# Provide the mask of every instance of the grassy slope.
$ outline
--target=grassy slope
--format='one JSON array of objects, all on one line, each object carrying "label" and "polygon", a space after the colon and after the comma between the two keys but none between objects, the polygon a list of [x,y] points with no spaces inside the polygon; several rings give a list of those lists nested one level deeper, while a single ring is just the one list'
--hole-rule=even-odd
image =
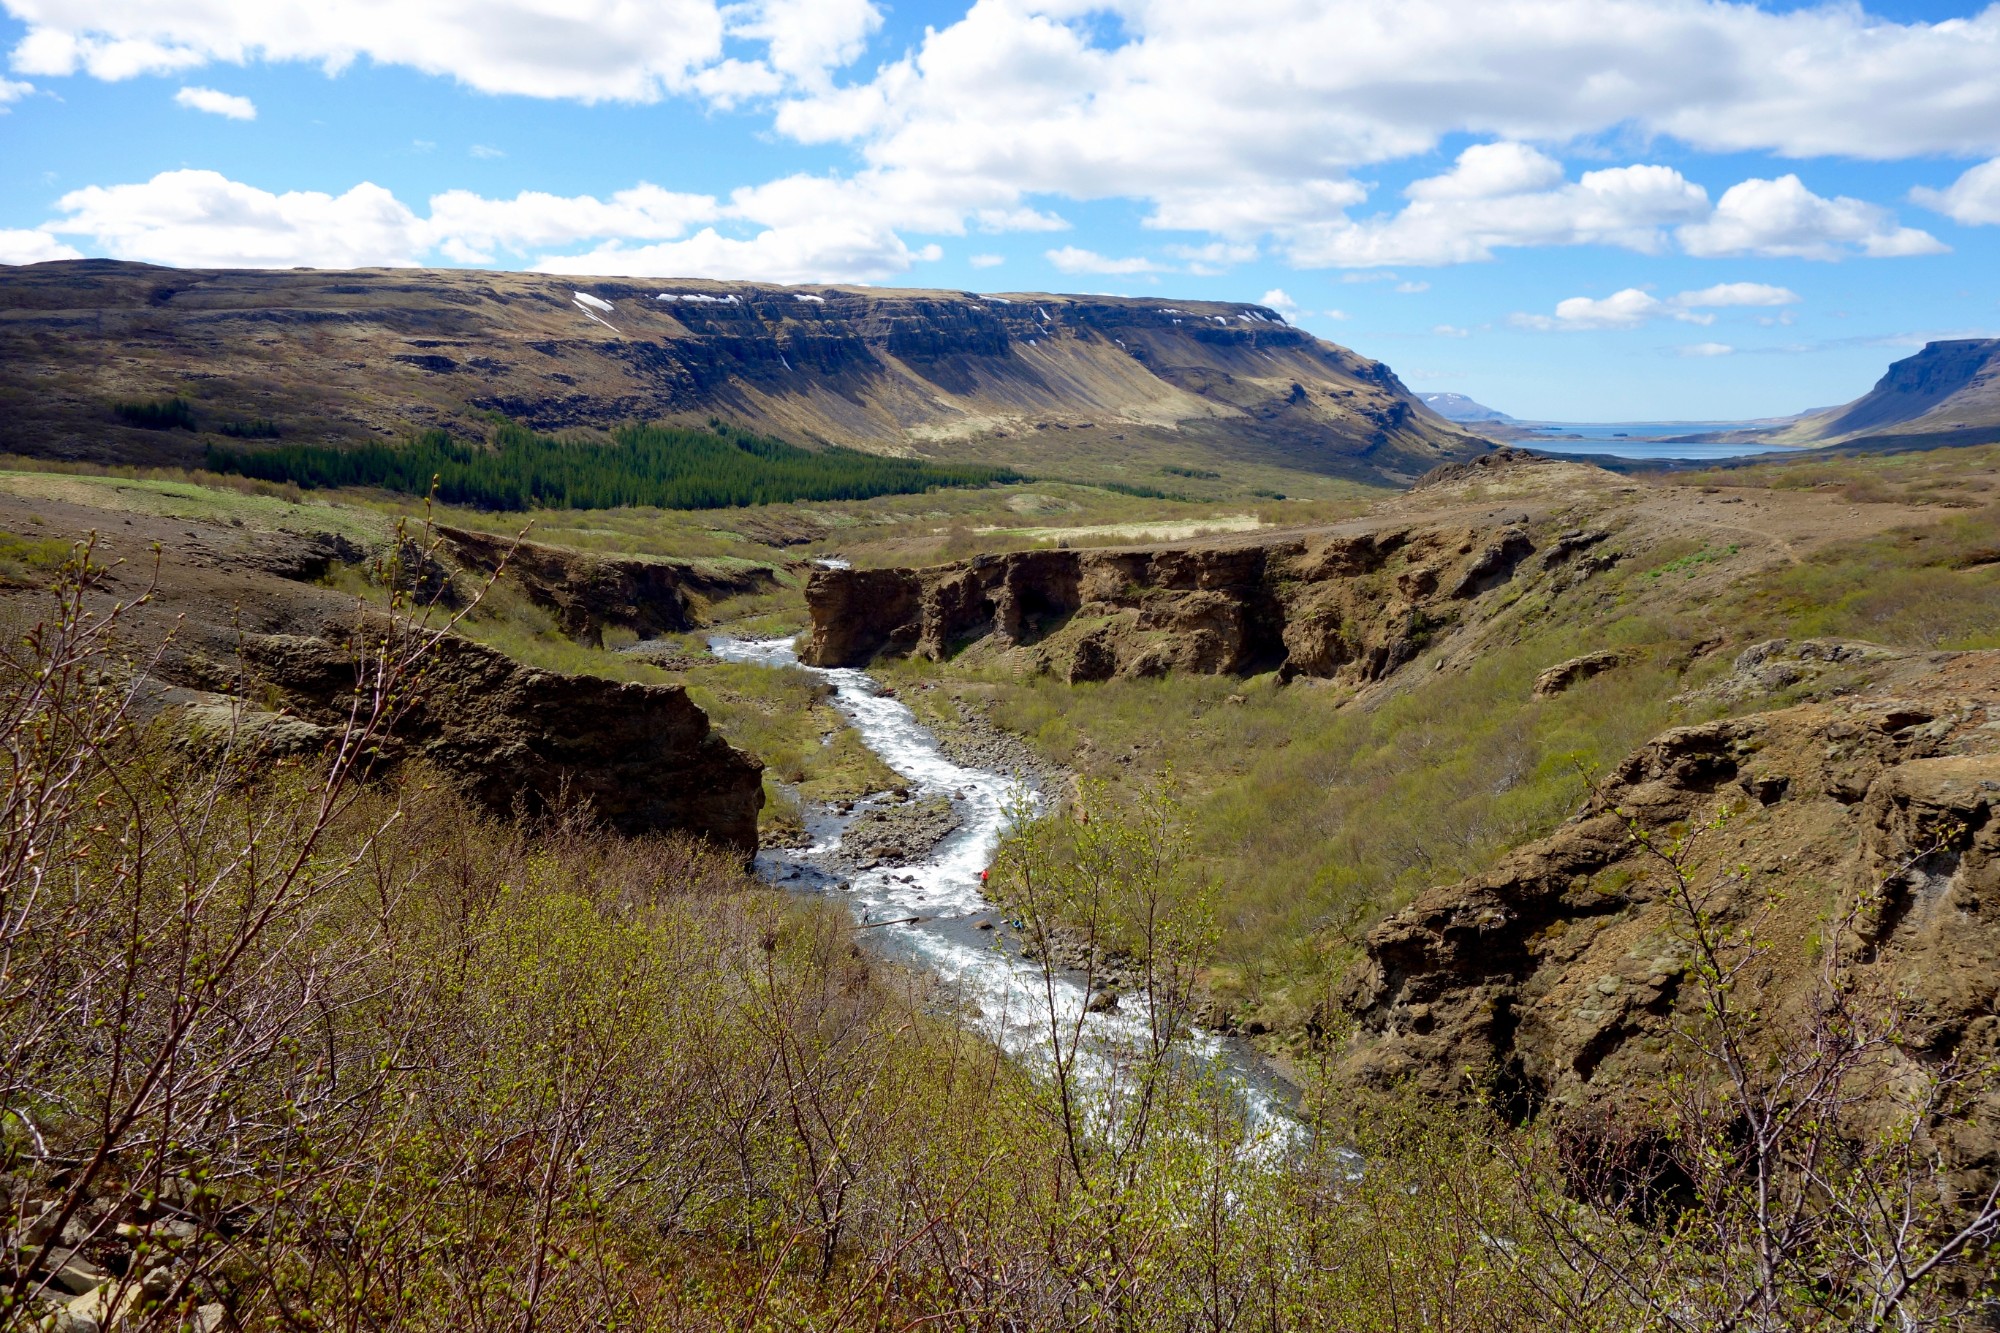
[{"label": "grassy slope", "polygon": [[[1728,545],[1667,540],[1571,594],[1522,596],[1500,610],[1467,668],[1432,673],[1420,662],[1403,686],[1358,708],[1329,686],[1209,678],[1121,681],[1076,688],[966,661],[944,668],[898,663],[883,670],[944,687],[904,695],[948,724],[951,699],[972,699],[1059,764],[1116,780],[1171,770],[1187,790],[1196,818],[1195,838],[1217,890],[1225,943],[1213,985],[1252,1025],[1294,1031],[1375,918],[1425,886],[1471,873],[1508,847],[1546,831],[1574,806],[1588,774],[1690,712],[1674,698],[1726,668],[1728,654],[1698,658],[1695,647],[1717,637],[1740,643],[1778,634],[1844,635],[1921,648],[2000,644],[2000,566],[1991,563],[1993,511],[1965,509],[1991,498],[2000,449],[1865,459],[1796,459],[1715,474],[1730,486],[1833,490],[1857,503],[1892,500],[1937,505],[1940,523],[1846,542],[1813,559],[1743,579]],[[1126,540],[1138,524],[1324,521],[1357,512],[1368,492],[1339,487],[1319,501],[1247,501],[1239,480],[1161,476],[1184,500],[1157,500],[1064,483],[690,514],[655,510],[536,513],[535,537],[585,549],[764,563],[780,572],[780,590],[707,609],[730,632],[780,634],[803,626],[801,556],[836,552],[863,564],[918,564],[1063,540],[1082,545]],[[795,819],[794,796],[830,800],[891,784],[894,776],[853,740],[807,675],[715,662],[692,635],[666,669],[620,652],[585,648],[563,637],[546,614],[503,586],[467,627],[477,636],[539,666],[687,685],[723,733],[768,763],[772,823]],[[60,477],[41,472],[2,472],[0,488],[274,528],[322,527],[363,537],[420,512],[406,502],[356,492],[309,498],[263,485],[196,484],[186,476]],[[1607,644],[1633,649],[1635,664],[1544,702],[1529,698],[1533,675],[1551,663]],[[444,521],[512,533],[517,517],[441,510]]]},{"label": "grassy slope", "polygon": [[[1211,987],[1251,1027],[1294,1036],[1357,951],[1368,926],[1425,887],[1473,874],[1509,848],[1548,832],[1580,803],[1590,777],[1666,726],[1714,715],[1716,704],[1682,697],[1725,672],[1740,646],[1777,635],[1849,637],[1919,649],[2000,647],[2000,508],[1965,509],[1989,493],[1993,457],[1973,453],[1947,461],[1930,454],[1868,468],[1853,499],[1933,504],[1937,521],[1835,543],[1804,562],[1755,568],[1730,545],[1677,538],[1657,542],[1579,588],[1555,596],[1518,590],[1482,630],[1477,655],[1454,652],[1451,671],[1420,659],[1390,688],[1353,707],[1333,685],[1208,677],[1124,680],[1075,687],[967,658],[942,668],[923,663],[883,664],[879,669],[941,688],[902,692],[947,725],[953,699],[971,700],[1061,765],[1129,787],[1169,773],[1191,803],[1194,842],[1214,887],[1224,936]],[[1628,650],[1632,663],[1548,700],[1532,698],[1533,678],[1548,665],[1607,646]],[[1857,486],[1846,463],[1827,476],[1804,459],[1783,467],[1722,477],[1734,486]]]}]

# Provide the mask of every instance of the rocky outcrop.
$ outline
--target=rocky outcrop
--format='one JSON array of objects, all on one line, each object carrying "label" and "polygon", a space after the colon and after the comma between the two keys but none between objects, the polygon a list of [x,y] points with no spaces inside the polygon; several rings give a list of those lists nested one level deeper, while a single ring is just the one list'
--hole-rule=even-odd
[{"label": "rocky outcrop", "polygon": [[504,567],[504,577],[519,585],[535,603],[554,613],[564,634],[590,646],[602,646],[604,629],[613,625],[634,631],[642,640],[696,628],[698,601],[772,590],[778,583],[771,569],[753,564],[696,563],[631,557],[614,557],[441,525],[436,530],[454,560],[477,575],[490,575]]},{"label": "rocky outcrop", "polygon": [[[1159,675],[1171,671],[1223,674],[1265,670],[1358,683],[1380,679],[1413,659],[1475,599],[1510,581],[1537,553],[1537,543],[1525,524],[1386,526],[1364,531],[1328,530],[1222,543],[1094,550],[1036,550],[920,570],[819,570],[806,586],[813,627],[802,660],[822,666],[859,665],[882,653],[943,659],[977,640],[999,651],[1030,649],[1034,664],[1074,682]],[[1572,549],[1538,560],[1537,569],[1568,561]]]},{"label": "rocky outcrop", "polygon": [[1374,929],[1341,997],[1358,1030],[1344,1072],[1360,1085],[1408,1082],[1437,1095],[1468,1097],[1480,1091],[1522,1114],[1544,1106],[1642,1106],[1673,1060],[1672,1023],[1689,1000],[1684,983],[1688,954],[1663,863],[1637,843],[1633,826],[1655,836],[1720,819],[1720,828],[1695,842],[1687,873],[1723,925],[1754,923],[1772,948],[1744,978],[1740,1004],[1777,1017],[1802,1005],[1818,979],[1814,938],[1851,906],[1856,927],[1843,946],[1920,1014],[1926,1048],[1989,1059],[2000,1043],[1991,1015],[2000,1001],[2000,652],[1915,656],[1874,649],[1876,676],[1868,691],[1670,731],[1635,752],[1605,779],[1584,809],[1551,837],[1517,850],[1482,876],[1430,891]]},{"label": "rocky outcrop", "polygon": [[1617,667],[1625,661],[1625,654],[1615,650],[1604,650],[1579,656],[1551,666],[1538,674],[1532,686],[1532,695],[1537,698],[1548,698],[1565,692],[1577,684]]},{"label": "rocky outcrop", "polygon": [[1460,483],[1490,479],[1528,468],[1561,467],[1560,461],[1516,447],[1504,446],[1461,460],[1442,464],[1427,472],[1414,483],[1412,490],[1434,489]]},{"label": "rocky outcrop", "polygon": [[[536,670],[469,640],[445,634],[425,656],[410,705],[398,718],[391,737],[390,757],[421,756],[454,780],[468,795],[499,814],[532,813],[566,800],[584,800],[596,816],[623,833],[686,830],[751,854],[756,847],[762,765],[712,732],[706,715],[679,686],[635,684]],[[336,728],[348,717],[357,678],[355,636],[386,632],[379,620],[357,627],[352,620],[328,622],[319,635],[249,635],[243,642],[243,657],[260,678],[281,690],[308,721]]]}]

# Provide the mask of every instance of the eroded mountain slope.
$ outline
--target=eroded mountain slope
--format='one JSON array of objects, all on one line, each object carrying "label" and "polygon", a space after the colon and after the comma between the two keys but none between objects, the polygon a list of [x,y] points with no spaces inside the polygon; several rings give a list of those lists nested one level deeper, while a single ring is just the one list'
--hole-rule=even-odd
[{"label": "eroded mountain slope", "polygon": [[1916,354],[1892,364],[1868,394],[1847,404],[1808,415],[1775,437],[1781,443],[1850,443],[1882,437],[1935,437],[1942,443],[1984,443],[2000,436],[2000,339],[1961,339],[1928,343]]},{"label": "eroded mountain slope", "polygon": [[[1423,408],[1387,367],[1293,328],[1265,306],[1152,299],[572,278],[450,270],[327,272],[174,270],[102,260],[0,269],[0,387],[11,403],[5,448],[50,456],[131,461],[193,460],[203,434],[273,428],[284,441],[392,440],[431,426],[482,436],[493,412],[541,430],[608,427],[636,420],[699,423],[716,416],[800,443],[826,442],[885,452],[1037,460],[1153,454],[1249,457],[1318,472],[1407,481],[1439,461],[1478,452],[1482,443]],[[141,429],[120,422],[113,405],[176,393],[195,404],[195,429]]]}]

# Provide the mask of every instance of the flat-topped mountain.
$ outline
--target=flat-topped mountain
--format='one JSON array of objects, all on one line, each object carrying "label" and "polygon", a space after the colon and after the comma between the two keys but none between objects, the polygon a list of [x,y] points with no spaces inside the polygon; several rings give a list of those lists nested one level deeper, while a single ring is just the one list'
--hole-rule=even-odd
[{"label": "flat-topped mountain", "polygon": [[1884,436],[1939,436],[1969,443],[2000,438],[2000,339],[1963,339],[1928,343],[1919,353],[1892,364],[1868,394],[1847,404],[1808,414],[1778,438],[1786,442],[1837,443]]},{"label": "flat-topped mountain", "polygon": [[[1372,479],[1407,480],[1438,463],[1482,451],[1484,443],[1428,413],[1385,365],[1304,333],[1264,306],[1155,299],[581,278],[457,270],[280,271],[184,270],[91,259],[0,269],[0,388],[12,401],[0,447],[20,453],[111,461],[192,461],[215,431],[314,443],[394,440],[430,427],[483,435],[496,413],[541,431],[605,428],[637,420],[692,424],[717,417],[802,444],[837,444],[886,453],[995,459],[1109,457],[1157,446]],[[120,419],[115,406],[172,396],[189,401],[194,419],[151,429]]]}]

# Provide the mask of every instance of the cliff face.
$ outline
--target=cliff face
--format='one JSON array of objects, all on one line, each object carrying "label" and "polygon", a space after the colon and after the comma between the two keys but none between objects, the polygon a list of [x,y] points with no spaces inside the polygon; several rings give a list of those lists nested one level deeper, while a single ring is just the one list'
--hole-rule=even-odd
[{"label": "cliff face", "polygon": [[[493,650],[454,635],[440,639],[423,665],[417,700],[392,733],[394,753],[420,756],[435,764],[473,798],[499,814],[536,813],[562,798],[587,800],[596,816],[626,834],[675,830],[699,834],[749,855],[756,849],[762,765],[712,732],[706,715],[679,686],[632,684],[530,669]],[[337,726],[347,717],[357,670],[349,644],[357,628],[352,620],[327,622],[319,634],[246,637],[242,655],[259,677],[282,690],[299,714],[324,726]]]},{"label": "cliff face", "polygon": [[774,589],[778,584],[770,569],[746,564],[735,568],[632,557],[610,557],[441,525],[436,529],[453,560],[479,576],[502,571],[537,603],[553,613],[564,633],[590,646],[602,646],[604,629],[613,626],[630,629],[643,639],[695,629],[694,599],[714,599]]},{"label": "cliff face", "polygon": [[1603,532],[1574,531],[1538,542],[1524,523],[1387,524],[1360,531],[1295,532],[1268,539],[1141,549],[1037,550],[922,570],[819,571],[806,586],[813,627],[801,658],[816,665],[859,665],[882,653],[943,657],[978,639],[999,650],[1030,648],[1037,664],[1073,682],[1156,675],[1171,671],[1239,673],[1262,670],[1362,683],[1382,678],[1416,657],[1438,632],[1459,622],[1470,602],[1527,570],[1559,578],[1585,578],[1604,565]]},{"label": "cliff face", "polygon": [[[1736,1005],[1780,1018],[1799,1012],[1817,982],[1820,933],[1858,908],[1838,946],[1870,976],[1906,998],[1918,1018],[1908,1059],[1931,1060],[1954,1050],[1975,1063],[2000,1053],[2000,817],[2000,653],[1906,655],[1857,644],[1779,641],[1746,651],[1731,686],[1764,692],[1840,669],[1875,683],[1824,701],[1669,731],[1636,752],[1607,777],[1587,807],[1552,836],[1516,851],[1482,876],[1429,891],[1376,928],[1342,998],[1358,1027],[1346,1074],[1364,1084],[1413,1083],[1439,1096],[1468,1097],[1482,1088],[1518,1111],[1608,1103],[1638,1112],[1669,1069],[1673,1024],[1695,1002],[1683,981],[1690,951],[1677,924],[1667,869],[1634,841],[1632,825],[1656,836],[1722,816],[1720,829],[1696,842],[1688,873],[1707,909],[1727,928],[1752,924],[1771,950],[1744,974]],[[1998,1141],[1962,1147],[1975,1156],[2000,1154]]]},{"label": "cliff face", "polygon": [[1112,453],[1165,439],[1321,470],[1408,480],[1437,462],[1476,451],[1480,442],[1424,410],[1386,367],[1293,328],[1264,306],[1162,300],[587,279],[462,271],[293,272],[165,269],[100,260],[0,268],[0,386],[19,394],[8,447],[42,455],[145,461],[198,456],[197,433],[120,425],[112,404],[181,392],[192,399],[201,431],[270,420],[288,441],[395,439],[433,425],[482,434],[492,410],[542,430],[613,426],[637,419],[697,423],[716,415],[802,443],[829,442],[879,451],[1005,458],[1025,463],[1081,450]]},{"label": "cliff face", "polygon": [[1848,404],[1806,417],[1779,438],[1828,443],[1858,440],[1874,436],[1933,435],[1967,443],[2000,439],[2000,339],[1966,339],[1930,343],[1914,355],[1892,364],[1868,394]]}]

